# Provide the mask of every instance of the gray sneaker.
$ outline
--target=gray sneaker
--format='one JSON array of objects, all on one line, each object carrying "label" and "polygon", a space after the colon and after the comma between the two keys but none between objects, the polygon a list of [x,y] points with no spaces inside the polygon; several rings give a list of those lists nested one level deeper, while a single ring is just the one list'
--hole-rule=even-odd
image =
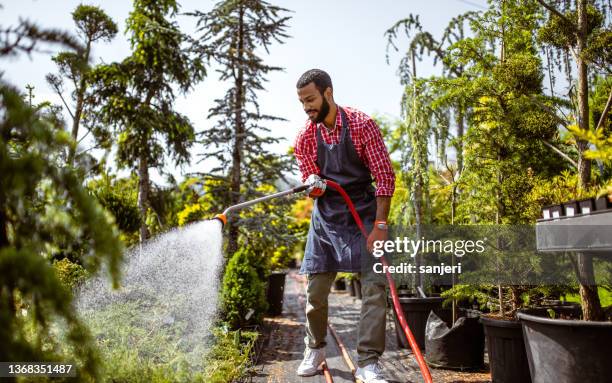
[{"label": "gray sneaker", "polygon": [[383,377],[382,370],[382,366],[379,362],[375,362],[377,363],[370,364],[362,368],[358,367],[355,374],[355,378],[359,381],[363,383],[389,383]]},{"label": "gray sneaker", "polygon": [[319,367],[325,360],[325,348],[316,349],[312,349],[307,346],[304,354],[304,358],[297,370],[297,375],[302,376],[310,376],[315,375],[319,372]]}]

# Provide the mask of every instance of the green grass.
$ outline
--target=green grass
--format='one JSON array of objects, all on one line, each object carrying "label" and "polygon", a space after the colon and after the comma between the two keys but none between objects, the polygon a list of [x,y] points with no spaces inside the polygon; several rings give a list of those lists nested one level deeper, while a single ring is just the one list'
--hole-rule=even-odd
[{"label": "green grass", "polygon": [[258,334],[254,332],[237,332],[227,331],[217,328],[206,338],[208,344],[195,344],[184,338],[186,323],[177,321],[169,325],[161,325],[143,313],[149,310],[143,310],[140,302],[114,303],[103,309],[86,313],[87,322],[97,342],[103,368],[103,382],[151,382],[155,383],[178,382],[209,382],[218,383],[235,381],[245,375],[248,371],[252,349]]}]

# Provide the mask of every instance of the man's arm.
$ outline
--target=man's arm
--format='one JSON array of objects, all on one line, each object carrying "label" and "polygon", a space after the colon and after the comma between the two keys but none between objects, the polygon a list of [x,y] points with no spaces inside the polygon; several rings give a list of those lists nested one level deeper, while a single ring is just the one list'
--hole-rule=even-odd
[{"label": "man's arm", "polygon": [[[388,218],[392,196],[395,188],[395,175],[391,163],[389,154],[384,142],[379,128],[373,120],[369,119],[367,122],[365,132],[365,146],[364,150],[367,164],[376,182],[376,190],[377,206],[376,221],[383,221],[386,223]],[[387,229],[379,229],[375,224],[367,239],[367,245],[368,251],[372,252],[374,241],[384,241],[388,239],[388,233]]]},{"label": "man's arm", "polygon": [[387,221],[392,197],[388,196],[378,196],[377,198],[376,196],[377,204],[376,221]]}]

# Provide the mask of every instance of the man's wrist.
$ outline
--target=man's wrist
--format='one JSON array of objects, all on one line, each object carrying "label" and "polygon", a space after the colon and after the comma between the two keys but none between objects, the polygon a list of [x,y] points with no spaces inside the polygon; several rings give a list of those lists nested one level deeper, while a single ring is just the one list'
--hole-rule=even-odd
[{"label": "man's wrist", "polygon": [[375,227],[381,230],[387,230],[388,228],[387,221],[385,220],[376,220],[374,223],[374,227]]}]

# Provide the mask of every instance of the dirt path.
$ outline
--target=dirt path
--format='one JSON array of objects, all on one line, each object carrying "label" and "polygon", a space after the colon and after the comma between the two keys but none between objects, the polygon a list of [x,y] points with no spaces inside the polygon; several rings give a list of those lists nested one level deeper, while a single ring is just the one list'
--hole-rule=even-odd
[{"label": "dirt path", "polygon": [[[264,328],[264,344],[250,381],[254,383],[291,383],[296,382],[321,383],[326,382],[322,374],[311,377],[299,377],[295,373],[303,355],[305,334],[304,291],[300,277],[293,271],[287,276],[282,316],[266,318]],[[329,296],[329,320],[349,352],[354,364],[356,365],[357,326],[361,301],[349,296],[346,292],[333,292]],[[395,335],[395,331],[392,317],[388,316],[387,323],[386,350],[381,359],[387,381],[394,383],[423,382],[418,365],[409,350],[398,348]],[[354,382],[353,375],[342,358],[340,350],[332,336],[327,334],[326,360],[334,382],[341,383]],[[490,382],[490,374],[486,372],[466,373],[437,369],[430,369],[434,382],[479,382],[486,383]]]}]

